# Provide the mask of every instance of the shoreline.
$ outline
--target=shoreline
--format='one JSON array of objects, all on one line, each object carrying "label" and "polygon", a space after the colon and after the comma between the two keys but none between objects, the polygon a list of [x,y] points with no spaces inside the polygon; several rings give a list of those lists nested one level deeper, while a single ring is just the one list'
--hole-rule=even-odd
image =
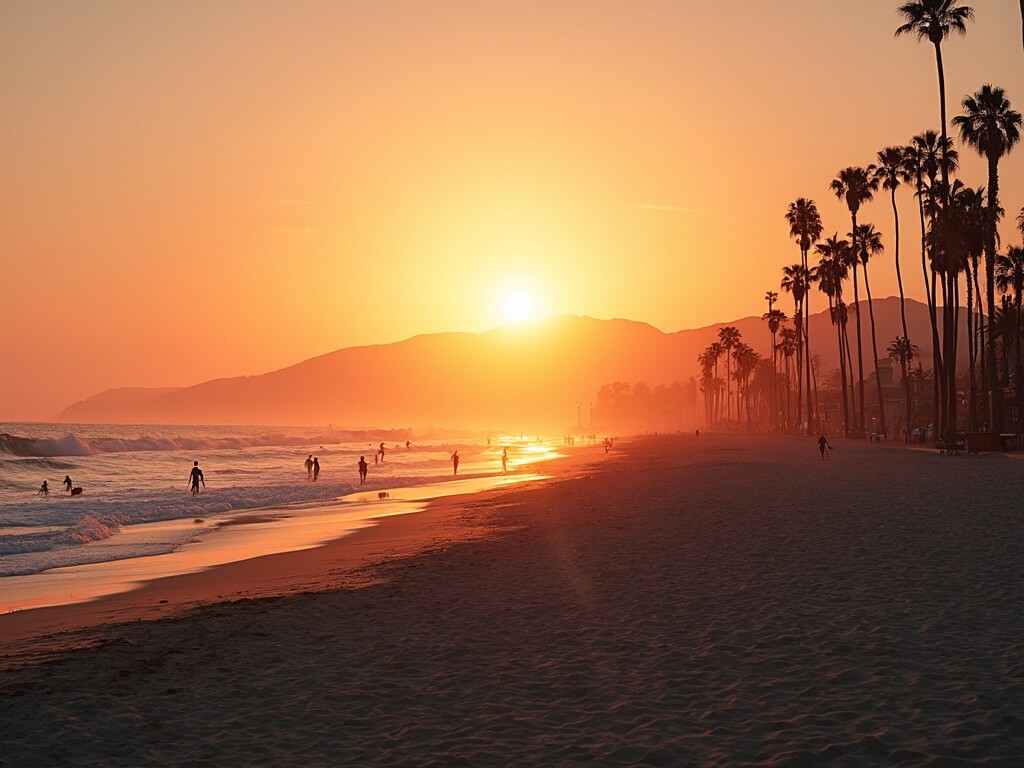
[{"label": "shoreline", "polygon": [[[470,540],[479,535],[469,527],[451,522],[463,506],[484,504],[512,489],[557,480],[580,463],[597,459],[599,446],[591,446],[521,466],[526,478],[517,479],[518,472],[491,477],[476,476],[465,479],[494,483],[487,489],[440,494],[396,502],[414,508],[399,512],[379,511],[346,528],[339,536],[313,545],[219,563],[191,571],[142,580],[127,589],[81,601],[19,609],[0,614],[0,670],[45,659],[49,655],[101,643],[104,629],[124,623],[177,617],[208,605],[362,587],[379,581],[372,572],[389,561],[419,554],[423,550]],[[459,482],[462,478],[384,490],[415,496],[424,490]],[[333,509],[366,502],[379,491],[375,489],[345,496]],[[229,527],[244,523],[255,511],[245,510],[238,521],[230,520],[218,525]],[[260,519],[272,517],[273,509],[258,511]]]}]

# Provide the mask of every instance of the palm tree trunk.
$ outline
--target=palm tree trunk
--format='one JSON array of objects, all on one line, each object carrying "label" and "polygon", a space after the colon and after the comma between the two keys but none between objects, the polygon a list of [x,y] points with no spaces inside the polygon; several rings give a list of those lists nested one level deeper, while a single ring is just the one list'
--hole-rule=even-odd
[{"label": "palm tree trunk", "polygon": [[844,346],[846,354],[846,367],[849,380],[848,384],[849,388],[851,404],[851,415],[856,419],[857,404],[855,384],[853,380],[854,370],[852,359],[851,346],[848,333],[848,311],[843,318],[843,330]]},{"label": "palm tree trunk", "polygon": [[978,337],[976,341],[976,348],[979,358],[979,372],[982,384],[980,388],[981,399],[979,416],[981,416],[976,426],[980,427],[983,423],[987,424],[989,409],[989,400],[987,383],[987,363],[986,336],[988,332],[986,325],[984,311],[984,299],[980,288],[978,262],[976,256],[973,260],[973,281],[977,307],[977,315],[976,324]]},{"label": "palm tree trunk", "polygon": [[[938,362],[933,366],[933,384],[934,388],[933,407],[933,424],[936,438],[940,433],[940,422],[944,410],[939,407],[943,400],[945,387],[943,353],[938,334],[936,317],[936,325],[933,331],[933,350],[934,360]],[[931,271],[931,300],[937,315],[937,301],[936,288],[937,274],[933,267]]]},{"label": "palm tree trunk", "polygon": [[[989,154],[988,159],[988,196],[986,212],[985,254],[987,301],[989,312],[989,321],[991,324],[995,311],[995,291],[994,270],[996,254],[996,216],[998,209],[998,191],[997,158]],[[996,361],[993,335],[990,331],[988,340],[989,346],[989,372],[988,381],[991,391],[990,410],[990,429],[997,434],[1002,431],[1002,400],[996,370]]]},{"label": "palm tree trunk", "polygon": [[793,426],[796,434],[799,434],[799,428],[798,423],[801,417],[802,408],[803,356],[803,326],[802,311],[798,302],[795,312],[794,323],[796,331],[796,367],[797,393],[795,419]]},{"label": "palm tree trunk", "polygon": [[966,278],[967,324],[967,334],[969,365],[969,392],[967,422],[968,431],[976,431],[977,404],[976,395],[976,373],[975,369],[977,352],[977,348],[974,333],[972,270],[969,260],[966,267]]},{"label": "palm tree trunk", "polygon": [[863,264],[865,285],[868,301],[871,330],[872,351],[874,358],[874,366],[877,389],[879,410],[879,424],[881,433],[884,437],[887,433],[885,420],[884,403],[880,374],[878,366],[878,354],[876,338],[875,322],[873,312],[873,303],[870,289],[867,264]]},{"label": "palm tree trunk", "polygon": [[859,407],[858,436],[864,437],[866,423],[865,416],[863,361],[862,356],[862,337],[861,314],[859,303],[859,294],[857,274],[858,270],[856,261],[853,268],[854,281],[854,291],[856,314],[856,333],[858,358],[857,363],[857,371],[858,379],[857,384]]},{"label": "palm tree trunk", "polygon": [[[900,239],[899,220],[894,187],[891,191],[891,201],[893,210],[894,218],[895,265],[900,297],[900,301],[901,321],[904,339],[909,339],[906,320],[905,307],[905,298],[902,280],[900,262]],[[1020,1],[1024,4],[1024,0]]]},{"label": "palm tree trunk", "polygon": [[802,249],[802,262],[807,280],[803,301],[804,317],[804,332],[806,365],[807,419],[807,435],[811,434],[812,415],[811,380],[811,356],[809,344],[809,328],[810,322],[809,299],[811,291],[810,286],[810,275],[807,256],[807,251]]},{"label": "palm tree trunk", "polygon": [[843,415],[844,437],[849,437],[849,417],[848,398],[846,374],[846,362],[844,356],[844,350],[842,326],[843,322],[842,318],[841,299],[839,299],[839,304],[837,304],[837,315],[836,322],[840,364],[841,384],[843,403]]},{"label": "palm tree trunk", "polygon": [[943,184],[942,197],[944,211],[948,207],[949,193],[949,181],[947,147],[947,125],[944,70],[940,43],[936,42],[935,46],[940,99],[941,135],[942,142],[941,147],[942,152],[941,165],[941,176]]}]

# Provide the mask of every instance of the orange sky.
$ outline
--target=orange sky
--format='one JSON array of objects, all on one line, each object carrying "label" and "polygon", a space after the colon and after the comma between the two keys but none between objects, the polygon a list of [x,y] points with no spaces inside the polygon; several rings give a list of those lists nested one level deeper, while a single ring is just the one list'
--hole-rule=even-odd
[{"label": "orange sky", "polygon": [[[0,420],[51,420],[63,406],[108,387],[184,385],[222,376],[260,373],[344,346],[392,342],[426,331],[480,331],[502,323],[501,299],[514,288],[531,293],[537,313],[632,318],[672,331],[763,312],[763,292],[778,288],[780,267],[799,258],[782,217],[790,200],[805,195],[819,202],[827,234],[849,231],[849,218],[826,187],[840,167],[871,162],[877,150],[939,124],[934,51],[908,38],[894,39],[896,0],[683,3],[678,1],[362,2],[38,2],[0,5],[0,93],[4,109],[0,162],[0,275],[5,313],[0,384]],[[944,45],[949,115],[985,81],[1002,86],[1017,109],[1024,111],[1024,59],[1017,3],[975,0],[977,19],[966,37]],[[1001,164],[1004,242],[1020,242],[1011,222],[1024,203],[1024,148]],[[899,194],[910,296],[922,297],[912,197]],[[891,253],[871,269],[875,296],[896,293]],[[884,197],[860,214],[881,229],[891,252],[891,211]],[[985,183],[984,165],[964,149],[961,178],[973,187]]]}]

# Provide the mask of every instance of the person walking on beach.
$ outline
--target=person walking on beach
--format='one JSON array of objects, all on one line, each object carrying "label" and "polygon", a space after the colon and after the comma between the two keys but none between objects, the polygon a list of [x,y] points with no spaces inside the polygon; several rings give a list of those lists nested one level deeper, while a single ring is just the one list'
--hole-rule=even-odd
[{"label": "person walking on beach", "polygon": [[316,481],[318,477],[320,471],[320,467],[318,457],[313,457],[313,480]]},{"label": "person walking on beach", "polygon": [[313,457],[311,453],[305,462],[305,466],[307,470],[307,479],[312,479],[313,469]]},{"label": "person walking on beach", "polygon": [[360,485],[364,484],[367,477],[368,470],[368,466],[364,456],[360,456],[358,464],[358,469],[360,481]]},{"label": "person walking on beach", "polygon": [[64,479],[63,484],[69,493],[72,491],[73,484],[71,478],[67,474]]},{"label": "person walking on beach", "polygon": [[379,450],[380,462],[383,463],[385,455],[385,446],[382,441],[379,446]]},{"label": "person walking on beach", "polygon": [[194,464],[190,474],[191,491],[192,495],[196,495],[200,493],[200,483],[202,483],[203,490],[205,490],[205,482],[202,470],[198,467],[198,461],[194,461]]},{"label": "person walking on beach", "polygon": [[503,474],[507,473],[507,463],[508,459],[507,452],[507,448],[503,448],[502,457],[501,456],[502,468]]},{"label": "person walking on beach", "polygon": [[41,494],[48,497],[48,481],[44,480],[37,494]]},{"label": "person walking on beach", "polygon": [[457,475],[458,467],[460,459],[459,458],[458,451],[456,451],[452,454],[453,470],[453,475]]},{"label": "person walking on beach", "polygon": [[821,457],[821,460],[825,460],[827,456],[826,451],[831,449],[832,447],[828,442],[825,435],[820,435],[818,442],[818,446]]}]

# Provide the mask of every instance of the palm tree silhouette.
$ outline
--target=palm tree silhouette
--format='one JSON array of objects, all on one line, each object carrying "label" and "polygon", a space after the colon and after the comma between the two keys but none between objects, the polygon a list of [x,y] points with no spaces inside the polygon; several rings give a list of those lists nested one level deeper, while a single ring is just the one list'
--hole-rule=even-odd
[{"label": "palm tree silhouette", "polygon": [[809,286],[813,276],[808,263],[808,253],[812,245],[820,239],[822,228],[821,218],[814,201],[806,198],[798,198],[788,206],[786,219],[790,226],[790,235],[795,238],[800,248],[802,265],[808,276],[803,298],[804,317],[803,332],[805,350],[804,355],[806,362],[807,418],[808,433],[810,433],[812,422],[811,376],[809,338]]},{"label": "palm tree silhouette", "polygon": [[[987,216],[985,238],[985,254],[987,303],[990,319],[995,315],[994,276],[996,253],[996,224],[999,207],[998,188],[998,164],[1000,159],[1011,151],[1020,139],[1021,114],[1011,108],[1002,88],[986,84],[974,95],[965,97],[962,103],[963,114],[954,117],[953,122],[959,129],[961,141],[977,150],[988,162]],[[989,333],[987,383],[992,395],[990,403],[990,426],[998,433],[1002,426],[1001,399],[996,375],[994,341]]]},{"label": "palm tree silhouette", "polygon": [[908,157],[908,148],[899,146],[889,146],[877,153],[878,164],[875,173],[875,177],[883,189],[890,191],[894,220],[894,258],[900,298],[900,309],[903,338],[909,338],[906,321],[905,300],[900,261],[900,240],[899,217],[896,201],[896,191],[903,182],[910,182],[913,176],[912,167],[912,155]]},{"label": "palm tree silhouette", "polygon": [[794,321],[796,341],[796,353],[797,392],[796,415],[799,422],[802,406],[803,376],[803,333],[804,319],[803,306],[809,286],[809,270],[802,264],[795,264],[783,267],[783,277],[779,284],[781,289],[792,294],[794,301]]},{"label": "palm tree silhouette", "polygon": [[[895,35],[912,34],[919,40],[926,39],[933,44],[935,50],[939,89],[942,147],[947,147],[947,127],[944,70],[942,58],[941,43],[954,31],[962,36],[966,34],[966,24],[974,18],[973,9],[968,6],[959,5],[957,0],[914,0],[899,7],[898,12],[904,17],[904,24],[897,28]],[[948,193],[949,167],[947,153],[943,151],[940,166],[944,188]]]},{"label": "palm tree silhouette", "polygon": [[886,429],[884,413],[884,405],[880,375],[878,367],[878,352],[876,338],[876,329],[873,311],[873,302],[870,288],[868,268],[869,259],[884,252],[881,235],[870,222],[858,225],[855,240],[858,244],[858,252],[860,261],[863,268],[865,287],[868,299],[869,314],[871,330],[872,349],[880,415],[879,424],[882,434],[886,435]]},{"label": "palm tree silhouette", "polygon": [[829,299],[830,318],[837,331],[837,340],[839,356],[842,396],[844,436],[849,437],[849,416],[846,361],[844,354],[844,331],[846,319],[845,305],[842,298],[842,284],[847,278],[849,270],[847,260],[849,245],[848,241],[839,239],[837,233],[814,247],[819,257],[819,263],[817,267],[819,288]]},{"label": "palm tree silhouette", "polygon": [[791,362],[798,349],[796,329],[786,326],[780,329],[777,347],[782,354],[784,358],[786,370],[786,384],[787,388],[786,405],[786,416],[787,424],[792,423],[791,403],[792,399],[791,374]]},{"label": "palm tree silhouette", "polygon": [[725,352],[725,358],[727,371],[726,376],[726,420],[731,419],[731,390],[730,386],[732,349],[740,342],[741,334],[737,328],[732,326],[727,326],[719,329],[718,336],[721,347]]},{"label": "palm tree silhouette", "polygon": [[852,166],[840,170],[836,177],[830,184],[830,188],[840,201],[845,201],[850,212],[852,224],[851,233],[851,247],[854,287],[854,304],[857,311],[858,391],[859,409],[859,433],[862,437],[865,430],[865,413],[864,406],[862,342],[857,271],[860,255],[857,239],[858,228],[857,223],[857,214],[862,204],[871,200],[878,184],[874,174],[875,166],[870,164],[867,168]]},{"label": "palm tree silhouette", "polygon": [[899,336],[887,346],[888,356],[899,363],[901,371],[901,378],[904,389],[906,420],[906,426],[904,436],[905,443],[909,443],[912,426],[912,409],[909,376],[909,368],[911,360],[917,356],[917,347],[911,343],[909,339]]},{"label": "palm tree silhouette", "polygon": [[770,390],[771,404],[769,410],[769,427],[773,429],[775,425],[776,405],[777,356],[776,351],[776,335],[780,325],[786,318],[785,314],[779,310],[774,309],[774,305],[778,298],[778,293],[774,291],[766,291],[765,298],[768,303],[768,311],[762,317],[768,324],[771,337],[772,361],[772,378]]},{"label": "palm tree silhouette", "polygon": [[[1021,349],[1022,325],[1022,294],[1024,294],[1024,247],[1012,246],[1007,249],[1007,253],[997,258],[995,270],[995,279],[996,285],[1001,292],[1008,293],[1012,292],[1015,311],[1016,326],[1014,335],[1015,343],[1014,370],[1015,374],[1014,387],[1019,392],[1024,381],[1022,381],[1022,353]],[[1018,404],[1020,399],[1018,394]]]}]

